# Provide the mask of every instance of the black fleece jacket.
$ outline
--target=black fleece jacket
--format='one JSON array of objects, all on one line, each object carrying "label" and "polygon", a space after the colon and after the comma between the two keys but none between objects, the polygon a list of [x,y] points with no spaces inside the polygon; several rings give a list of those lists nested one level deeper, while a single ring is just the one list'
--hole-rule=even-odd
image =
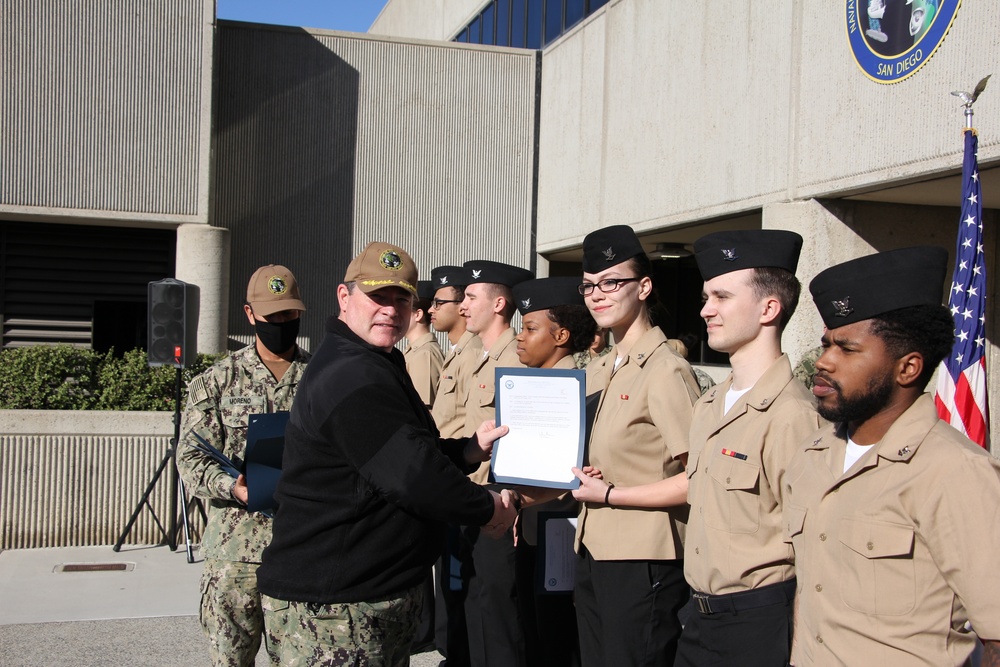
[{"label": "black fleece jacket", "polygon": [[282,475],[275,494],[279,506],[273,523],[273,537],[256,576],[260,592],[280,600],[319,603],[359,602],[399,594],[420,583],[441,549],[445,522],[478,526],[492,519],[493,503],[488,491],[470,481],[464,474],[478,466],[467,466],[461,453],[468,440],[441,440],[432,418],[410,381],[400,351],[386,353],[366,343],[337,318],[329,318],[326,337],[302,377],[286,433]]}]

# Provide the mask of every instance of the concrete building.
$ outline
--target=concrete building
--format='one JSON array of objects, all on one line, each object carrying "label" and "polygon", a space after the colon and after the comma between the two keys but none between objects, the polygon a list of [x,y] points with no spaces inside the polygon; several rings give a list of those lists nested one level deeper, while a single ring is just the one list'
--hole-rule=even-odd
[{"label": "concrete building", "polygon": [[[876,55],[877,40],[867,40],[871,53],[851,49],[868,24],[864,3],[771,1],[759,3],[683,2],[672,0],[441,0],[425,3],[390,0],[369,33],[405,38],[463,40],[478,29],[481,42],[509,43],[532,31],[517,22],[562,20],[561,32],[541,49],[535,253],[539,266],[560,274],[578,271],[583,237],[593,229],[612,224],[633,225],[652,256],[668,256],[707,232],[730,228],[772,228],[796,230],[806,238],[798,274],[804,285],[827,266],[876,251],[918,244],[941,245],[954,256],[959,215],[963,117],[960,100],[949,92],[967,90],[996,67],[998,49],[993,36],[1000,27],[1000,8],[987,3],[941,3],[931,30],[891,59]],[[997,213],[1000,197],[1000,91],[987,89],[975,106],[983,197],[990,304],[996,295]],[[701,287],[691,259],[660,261],[660,291],[672,313],[664,319],[669,335],[701,331],[697,315]],[[793,361],[817,344],[823,327],[807,296],[786,332],[784,344]],[[988,309],[990,401],[1000,406],[1000,370],[996,363],[997,309]],[[878,60],[890,76],[873,69],[870,60]],[[701,349],[702,360],[717,361],[708,350]],[[993,432],[1000,426],[994,409]]]},{"label": "concrete building", "polygon": [[[872,26],[855,2],[690,3],[667,0],[390,0],[367,35],[216,21],[214,0],[153,0],[137,6],[102,0],[77,8],[55,0],[13,0],[0,15],[0,55],[6,78],[0,89],[0,311],[4,347],[58,340],[103,347],[144,341],[145,283],[171,275],[201,287],[200,349],[217,352],[250,339],[241,311],[245,279],[258,264],[285,262],[299,275],[310,310],[303,324],[303,346],[313,349],[334,306],[334,288],[352,255],[373,238],[387,238],[411,250],[422,267],[483,256],[535,268],[540,275],[578,273],[581,241],[588,231],[617,222],[634,226],[655,258],[664,310],[658,315],[669,335],[701,334],[699,280],[691,258],[672,258],[704,232],[737,227],[794,229],[807,239],[799,274],[805,284],[824,267],[867,252],[926,242],[955,250],[963,119],[954,90],[969,90],[996,63],[1000,8],[988,3],[942,1],[930,31],[890,63],[891,75],[861,71],[852,43]],[[992,299],[995,289],[1000,170],[1000,92],[989,88],[976,105]],[[813,307],[800,308],[784,341],[794,360],[817,343],[821,327]],[[1000,375],[992,342],[988,352],[992,397],[1000,400]],[[694,345],[695,362],[720,362],[704,345]],[[998,315],[991,309],[990,338]]]}]

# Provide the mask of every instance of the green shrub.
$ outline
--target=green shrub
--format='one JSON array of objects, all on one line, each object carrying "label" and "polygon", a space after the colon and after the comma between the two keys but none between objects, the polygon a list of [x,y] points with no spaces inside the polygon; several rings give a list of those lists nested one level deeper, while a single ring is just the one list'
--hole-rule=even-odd
[{"label": "green shrub", "polygon": [[68,345],[17,348],[0,350],[0,408],[11,409],[93,409],[97,402],[99,393],[98,384],[103,355],[92,350],[75,348]]},{"label": "green shrub", "polygon": [[[176,370],[173,366],[148,367],[145,351],[137,349],[127,352],[121,357],[64,345],[28,347],[0,350],[0,409],[127,410],[173,410]],[[198,355],[197,362],[182,370],[181,401],[185,401],[187,383],[222,355]]]}]

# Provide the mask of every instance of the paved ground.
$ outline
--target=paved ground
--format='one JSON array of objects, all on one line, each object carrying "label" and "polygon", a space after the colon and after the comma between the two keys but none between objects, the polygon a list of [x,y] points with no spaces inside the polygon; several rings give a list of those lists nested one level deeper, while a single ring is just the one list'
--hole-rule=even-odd
[{"label": "paved ground", "polygon": [[[172,552],[166,547],[125,547],[117,554],[109,547],[94,547],[15,550],[0,552],[0,667],[48,667],[54,665],[71,665],[75,667],[160,666],[208,667],[207,644],[197,620],[198,586],[201,566],[196,549],[194,564],[188,564],[184,550]],[[413,656],[412,667],[436,667],[442,658],[435,652]],[[95,571],[90,568],[108,566],[125,567],[115,571]],[[268,665],[263,651],[257,658],[257,666]]]}]

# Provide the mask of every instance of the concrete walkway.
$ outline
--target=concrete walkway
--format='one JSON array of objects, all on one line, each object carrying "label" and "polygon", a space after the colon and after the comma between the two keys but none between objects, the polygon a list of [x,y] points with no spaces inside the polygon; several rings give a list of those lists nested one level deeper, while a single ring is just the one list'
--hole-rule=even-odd
[{"label": "concrete walkway", "polygon": [[[196,549],[194,564],[188,564],[183,548],[173,553],[165,546],[147,547],[126,546],[117,554],[110,546],[16,550],[0,552],[0,663],[0,667],[48,667],[54,665],[72,665],[76,667],[151,666],[210,666],[206,642],[197,620],[201,563]],[[425,653],[412,658],[412,667],[436,667],[442,658],[436,653]],[[255,663],[262,667],[269,663],[263,650]]]}]

